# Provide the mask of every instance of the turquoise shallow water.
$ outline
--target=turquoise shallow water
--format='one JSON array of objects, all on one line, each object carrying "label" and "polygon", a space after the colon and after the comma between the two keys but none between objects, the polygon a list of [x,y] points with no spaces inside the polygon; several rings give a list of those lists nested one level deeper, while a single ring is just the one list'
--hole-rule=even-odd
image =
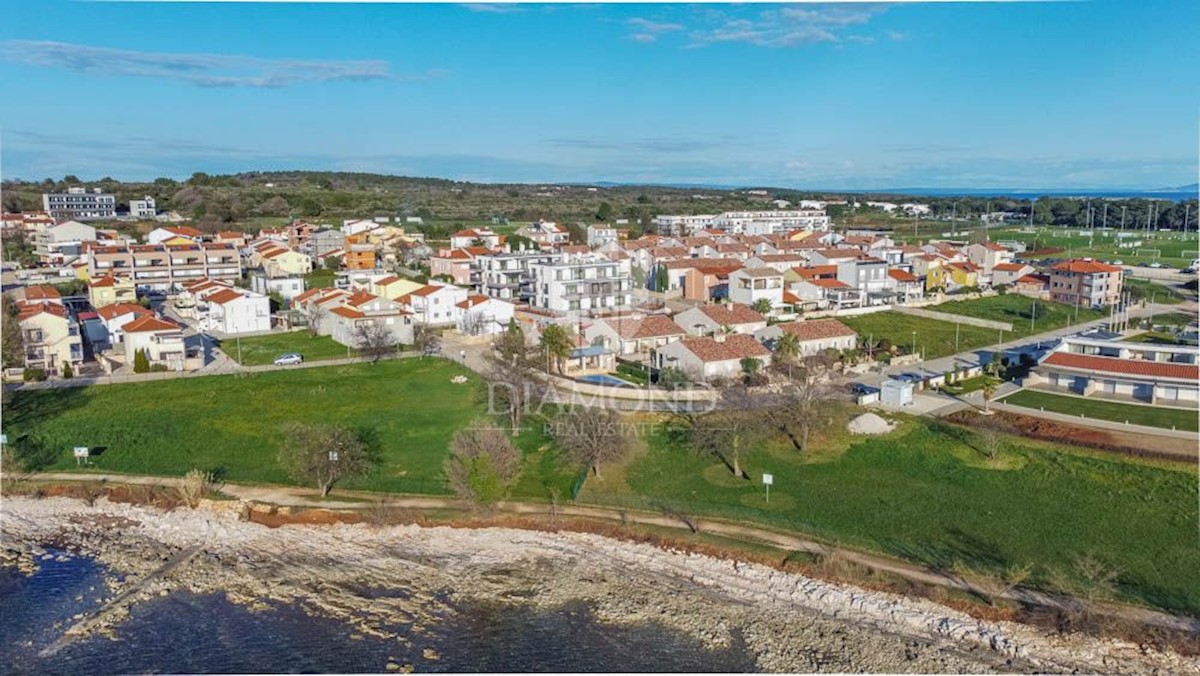
[{"label": "turquoise shallow water", "polygon": [[[585,604],[571,604],[547,611],[506,606],[462,605],[407,646],[396,641],[372,638],[350,639],[355,629],[336,620],[310,617],[294,607],[276,605],[266,611],[250,611],[225,599],[223,595],[197,596],[183,591],[133,606],[130,618],[118,626],[115,640],[97,635],[71,644],[51,657],[39,657],[38,652],[56,640],[75,614],[97,609],[103,590],[104,569],[86,558],[72,558],[65,561],[45,560],[37,574],[27,577],[13,570],[0,570],[0,674],[245,673],[302,672],[382,672],[390,657],[400,664],[412,664],[417,672],[536,671],[577,672],[647,671],[655,672],[748,671],[755,668],[753,659],[740,643],[723,650],[706,650],[696,641],[656,624],[614,626],[599,623]],[[434,649],[440,658],[430,661],[422,656],[426,647]],[[388,629],[402,633],[409,629],[400,625]]]}]

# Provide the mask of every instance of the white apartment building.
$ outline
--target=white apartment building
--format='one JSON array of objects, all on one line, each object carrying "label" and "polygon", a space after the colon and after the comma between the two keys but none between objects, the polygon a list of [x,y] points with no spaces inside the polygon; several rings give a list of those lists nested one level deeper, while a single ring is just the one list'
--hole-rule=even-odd
[{"label": "white apartment building", "polygon": [[587,229],[587,245],[594,248],[617,242],[618,240],[618,234],[616,229],[606,225],[590,225]]},{"label": "white apartment building", "polygon": [[116,200],[114,195],[102,192],[101,188],[95,188],[90,192],[82,187],[70,187],[66,193],[43,193],[43,202],[44,210],[57,220],[73,219],[78,220],[111,219],[116,217]]},{"label": "white apartment building", "polygon": [[145,196],[140,200],[131,200],[129,204],[129,215],[133,218],[154,218],[157,214],[156,203],[154,198],[150,196]]},{"label": "white apartment building", "polygon": [[561,314],[576,315],[629,308],[632,300],[632,280],[620,263],[595,255],[572,260],[531,265],[534,291],[530,306]]},{"label": "white apartment building", "polygon": [[732,234],[763,235],[783,234],[796,230],[824,231],[829,229],[830,219],[823,210],[804,209],[800,210],[775,210],[726,212],[716,215],[659,215],[653,221],[659,233],[665,235],[686,235],[702,229],[718,230]]},{"label": "white apartment building", "polygon": [[199,313],[202,318],[202,327],[214,331],[227,335],[236,335],[269,331],[271,327],[270,302],[268,296],[236,288],[229,288],[207,295],[202,303],[206,306],[206,311]]},{"label": "white apartment building", "polygon": [[659,215],[652,220],[658,233],[664,235],[686,235],[709,227],[716,216],[710,214],[706,215]]},{"label": "white apartment building", "polygon": [[769,300],[773,308],[782,307],[784,286],[783,273],[770,268],[743,268],[729,274],[729,299],[733,302],[753,307],[758,300],[765,299]]},{"label": "white apartment building", "polygon": [[477,290],[481,294],[515,303],[528,302],[534,297],[534,281],[532,269],[533,265],[547,265],[563,260],[564,256],[559,253],[534,250],[528,250],[493,254],[479,257],[477,261],[479,270],[480,280]]},{"label": "white apartment building", "polygon": [[70,259],[80,255],[82,251],[82,242],[96,241],[97,233],[94,227],[73,220],[37,231],[34,236],[35,251],[42,262],[51,265],[60,265]]}]

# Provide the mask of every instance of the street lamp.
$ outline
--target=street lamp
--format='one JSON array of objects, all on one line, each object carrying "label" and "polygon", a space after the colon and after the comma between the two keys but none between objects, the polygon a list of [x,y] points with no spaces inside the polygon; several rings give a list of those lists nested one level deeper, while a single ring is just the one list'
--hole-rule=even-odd
[{"label": "street lamp", "polygon": [[916,334],[917,332],[915,330],[911,332],[912,334],[912,353],[915,354],[916,352]]}]

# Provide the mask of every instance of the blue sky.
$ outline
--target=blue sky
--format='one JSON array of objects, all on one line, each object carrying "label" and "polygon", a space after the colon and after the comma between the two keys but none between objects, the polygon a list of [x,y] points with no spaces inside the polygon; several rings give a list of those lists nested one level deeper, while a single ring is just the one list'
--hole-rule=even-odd
[{"label": "blue sky", "polygon": [[30,0],[6,5],[0,28],[0,76],[5,95],[0,114],[0,157],[4,176],[32,179],[70,175],[132,179],[263,169],[356,170],[486,181],[646,181],[859,189],[908,187],[1003,188],[1153,188],[1195,183],[1200,143],[1200,49],[1196,40],[1200,3],[1187,1],[736,5],[537,5],[70,2]]}]

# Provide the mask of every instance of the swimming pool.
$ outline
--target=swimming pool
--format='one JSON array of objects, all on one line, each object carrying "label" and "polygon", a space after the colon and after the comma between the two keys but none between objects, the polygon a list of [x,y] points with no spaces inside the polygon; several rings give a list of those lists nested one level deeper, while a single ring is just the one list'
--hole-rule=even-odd
[{"label": "swimming pool", "polygon": [[634,387],[633,383],[605,374],[593,374],[578,377],[580,381],[610,386],[629,387]]}]

